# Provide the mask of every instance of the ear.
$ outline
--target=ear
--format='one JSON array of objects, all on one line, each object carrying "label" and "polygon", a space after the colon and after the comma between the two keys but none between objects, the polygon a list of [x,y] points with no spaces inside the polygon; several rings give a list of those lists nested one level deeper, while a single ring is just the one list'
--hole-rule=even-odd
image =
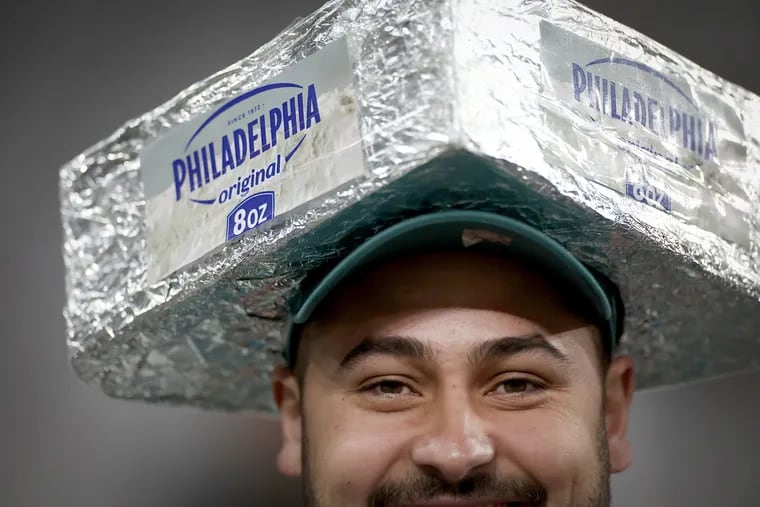
[{"label": "ear", "polygon": [[277,368],[274,373],[272,383],[274,398],[280,412],[283,443],[277,458],[278,469],[285,475],[295,477],[300,476],[302,469],[301,443],[302,439],[300,391],[297,380],[289,369],[283,368]]},{"label": "ear", "polygon": [[627,356],[621,356],[613,359],[610,365],[606,379],[605,408],[605,421],[610,454],[611,471],[615,473],[623,471],[629,467],[632,461],[632,452],[630,443],[627,436],[629,413],[634,390],[634,367],[632,359]]}]

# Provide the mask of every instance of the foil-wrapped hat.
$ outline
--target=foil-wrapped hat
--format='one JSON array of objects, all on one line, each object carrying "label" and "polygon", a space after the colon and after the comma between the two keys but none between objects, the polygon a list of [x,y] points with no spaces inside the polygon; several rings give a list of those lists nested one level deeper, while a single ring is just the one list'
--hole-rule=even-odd
[{"label": "foil-wrapped hat", "polygon": [[116,397],[226,409],[272,410],[270,371],[281,359],[292,309],[306,275],[341,257],[387,226],[422,213],[452,209],[488,211],[519,220],[555,239],[585,264],[609,277],[620,289],[626,308],[626,332],[621,347],[636,358],[640,388],[676,383],[758,367],[760,357],[760,99],[634,31],[569,0],[335,0],[293,25],[247,58],[185,90],[165,104],[132,121],[61,168],[61,193],[67,292],[66,317],[72,363],[80,377]]}]

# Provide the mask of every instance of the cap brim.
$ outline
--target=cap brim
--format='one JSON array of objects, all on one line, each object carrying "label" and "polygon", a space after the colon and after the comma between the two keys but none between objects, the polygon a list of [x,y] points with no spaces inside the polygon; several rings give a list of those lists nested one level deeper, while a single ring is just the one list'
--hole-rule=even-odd
[{"label": "cap brim", "polygon": [[[526,260],[554,279],[563,281],[566,287],[570,287],[589,305],[601,328],[608,349],[612,351],[618,338],[617,301],[609,291],[608,285],[560,244],[538,230],[518,221],[495,213],[464,210],[451,210],[418,216],[398,223],[376,234],[347,255],[311,288],[304,293],[300,303],[293,313],[292,323],[297,325],[306,323],[320,304],[340,285],[352,275],[377,263],[419,252],[447,250],[487,249],[499,252],[512,258]],[[288,349],[295,344],[289,343]]]}]

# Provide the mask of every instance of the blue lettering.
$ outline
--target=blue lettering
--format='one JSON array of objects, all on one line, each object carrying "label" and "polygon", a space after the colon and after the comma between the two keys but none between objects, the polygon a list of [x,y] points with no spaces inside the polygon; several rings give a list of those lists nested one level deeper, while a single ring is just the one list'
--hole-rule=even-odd
[{"label": "blue lettering", "polygon": [[190,179],[190,191],[193,192],[196,188],[200,188],[203,184],[201,176],[201,164],[198,151],[197,150],[192,153],[194,154],[186,156],[186,162]]},{"label": "blue lettering", "polygon": [[307,100],[306,115],[306,128],[311,128],[312,122],[319,123],[321,122],[321,118],[320,114],[315,86],[312,83],[308,88]]},{"label": "blue lettering", "polygon": [[696,151],[695,140],[695,118],[684,113],[683,114],[683,147],[691,150],[692,151]]},{"label": "blue lettering", "polygon": [[630,116],[630,111],[631,107],[630,100],[630,94],[628,88],[624,86],[623,90],[622,105],[622,114],[621,114],[623,121],[631,123]]},{"label": "blue lettering", "polygon": [[259,155],[260,151],[254,146],[259,137],[259,135],[254,132],[255,127],[259,121],[255,119],[247,124],[248,133],[249,153],[249,158],[252,159]]},{"label": "blue lettering", "polygon": [[697,122],[697,127],[698,139],[697,141],[698,153],[701,157],[703,154],[703,138],[702,121],[698,117]]},{"label": "blue lettering", "polygon": [[595,85],[594,88],[594,93],[595,107],[599,112],[601,109],[600,105],[601,87],[601,80],[600,76],[595,76],[594,81]]},{"label": "blue lettering", "polygon": [[222,138],[222,174],[226,174],[227,170],[232,170],[235,168],[234,164],[234,160],[228,136],[224,135]]},{"label": "blue lettering", "polygon": [[213,179],[218,179],[222,174],[218,171],[214,146],[213,142],[208,145],[209,149],[209,155],[211,166],[211,171]]},{"label": "blue lettering", "polygon": [[207,184],[210,182],[209,168],[208,161],[207,147],[205,146],[201,148],[201,154],[203,165],[204,182]]},{"label": "blue lettering", "polygon": [[585,72],[581,66],[576,63],[573,63],[572,68],[573,82],[575,99],[579,102],[581,101],[581,94],[586,88],[586,76]]},{"label": "blue lettering", "polygon": [[282,103],[282,120],[284,127],[284,139],[289,139],[291,135],[297,133],[297,121],[296,100],[294,96],[289,101]]},{"label": "blue lettering", "polygon": [[645,101],[642,95],[638,92],[634,92],[634,109],[635,121],[646,127],[647,123],[647,115],[646,110]]},{"label": "blue lettering", "polygon": [[248,155],[247,136],[245,131],[241,129],[235,129],[233,132],[234,143],[235,159],[235,167],[242,165],[245,161]]},{"label": "blue lettering", "polygon": [[709,121],[708,126],[707,138],[705,148],[705,154],[704,156],[705,160],[710,160],[717,155],[716,138],[716,131],[715,124]]},{"label": "blue lettering", "polygon": [[261,182],[266,181],[267,177],[265,168],[261,168],[263,169],[260,169],[256,172],[255,185],[259,185]]},{"label": "blue lettering", "polygon": [[670,134],[672,135],[680,131],[681,125],[681,115],[679,111],[672,107],[670,107]]},{"label": "blue lettering", "polygon": [[181,188],[185,180],[186,176],[186,168],[183,159],[175,159],[172,165],[174,178],[175,187],[176,201],[179,201],[181,196]]},{"label": "blue lettering", "polygon": [[621,118],[619,114],[618,115],[616,100],[617,100],[616,93],[616,85],[614,82],[610,82],[610,86],[611,108],[611,117],[620,120]]},{"label": "blue lettering", "polygon": [[277,132],[282,124],[282,112],[277,108],[270,110],[269,117],[270,123],[271,143],[272,147],[276,146],[277,142]]},{"label": "blue lettering", "polygon": [[[243,165],[247,159],[253,159],[276,146],[278,142],[289,139],[301,131],[321,122],[316,86],[312,84],[307,87],[305,92],[299,93],[287,99],[280,106],[264,112],[261,105],[251,107],[226,119],[226,125],[231,128],[238,123],[240,127],[220,136],[217,140],[220,144],[220,163],[216,158],[214,142],[209,143],[174,161],[172,167],[176,200],[180,201],[185,186],[190,187],[187,191],[191,193]],[[256,185],[280,173],[289,156],[283,160],[284,155],[277,154],[276,160],[262,168],[252,169],[249,175],[239,177],[236,183],[219,193],[217,202],[223,203],[233,199],[237,195],[244,195]],[[250,119],[244,128],[242,123],[258,111],[262,111],[259,117]]]},{"label": "blue lettering", "polygon": [[266,179],[271,178],[280,173],[280,168],[282,155],[278,154],[275,162],[270,163],[266,169]]},{"label": "blue lettering", "polygon": [[259,119],[260,133],[262,144],[261,151],[264,152],[270,150],[271,146],[268,142],[267,135],[265,119],[265,115],[261,115]]},{"label": "blue lettering", "polygon": [[[675,139],[684,148],[698,155],[704,160],[711,160],[717,156],[717,137],[715,124],[698,114],[690,114],[682,112],[662,101],[662,97],[657,98],[651,97],[601,76],[588,71],[578,64],[571,61],[573,94],[576,101],[582,103],[608,117],[643,127],[659,137]],[[698,167],[698,164],[681,164],[677,156],[658,152],[656,147],[644,141],[635,143],[640,149],[686,168]]]},{"label": "blue lettering", "polygon": [[655,131],[655,108],[658,104],[656,100],[649,98],[647,100],[647,109],[648,125],[651,131]]},{"label": "blue lettering", "polygon": [[300,131],[304,130],[307,127],[305,126],[304,109],[303,94],[299,93],[297,96],[298,108],[297,107],[298,112],[299,130]]}]

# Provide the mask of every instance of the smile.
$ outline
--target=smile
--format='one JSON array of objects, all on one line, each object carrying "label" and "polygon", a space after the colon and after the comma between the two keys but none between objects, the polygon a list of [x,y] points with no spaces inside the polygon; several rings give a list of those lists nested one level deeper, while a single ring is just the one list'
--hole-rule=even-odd
[{"label": "smile", "polygon": [[441,498],[428,501],[401,506],[398,507],[535,507],[534,503],[529,501],[515,500],[498,500],[498,501],[474,499],[456,499],[452,498],[448,499]]}]

